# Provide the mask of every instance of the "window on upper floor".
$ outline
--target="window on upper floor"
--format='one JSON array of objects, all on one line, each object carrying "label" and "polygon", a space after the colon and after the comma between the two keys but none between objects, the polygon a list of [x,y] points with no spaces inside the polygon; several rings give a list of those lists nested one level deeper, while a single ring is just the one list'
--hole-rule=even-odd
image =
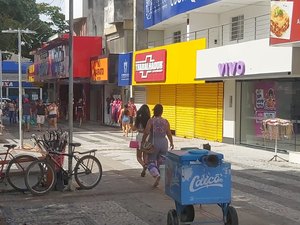
[{"label": "window on upper floor", "polygon": [[91,8],[93,8],[93,0],[88,0],[88,6],[89,10]]},{"label": "window on upper floor", "polygon": [[241,16],[232,17],[231,30],[231,41],[233,41],[240,40],[244,38],[244,15],[239,15]]},{"label": "window on upper floor", "polygon": [[177,31],[173,33],[173,43],[176,43],[181,42],[181,31]]}]

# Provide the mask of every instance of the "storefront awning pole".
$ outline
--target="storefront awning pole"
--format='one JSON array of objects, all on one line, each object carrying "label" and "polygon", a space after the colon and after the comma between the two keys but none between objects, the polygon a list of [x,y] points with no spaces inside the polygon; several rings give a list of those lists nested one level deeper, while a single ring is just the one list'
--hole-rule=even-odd
[{"label": "storefront awning pole", "polygon": [[[69,143],[72,143],[73,141],[73,101],[74,103],[73,96],[73,0],[69,0],[69,66],[68,70],[69,74],[69,91],[68,104],[69,134]],[[69,174],[72,174],[72,158],[73,157],[69,156],[68,161],[68,170]],[[68,189],[71,190],[73,189],[72,182],[72,176],[69,176]],[[72,145],[71,147],[70,144],[68,146],[68,152],[70,156],[72,152]]]}]

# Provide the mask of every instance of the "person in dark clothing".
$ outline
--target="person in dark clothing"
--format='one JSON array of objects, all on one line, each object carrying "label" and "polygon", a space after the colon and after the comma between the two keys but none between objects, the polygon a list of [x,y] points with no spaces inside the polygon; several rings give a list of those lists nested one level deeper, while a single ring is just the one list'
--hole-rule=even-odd
[{"label": "person in dark clothing", "polygon": [[143,168],[142,173],[141,171],[141,176],[144,177],[146,173],[147,167],[147,154],[142,152],[140,148],[143,135],[145,129],[148,121],[150,118],[150,110],[148,106],[149,105],[143,104],[137,112],[137,114],[135,122],[133,127],[133,131],[137,131],[137,134],[136,139],[139,143],[139,146],[136,153],[137,161],[140,163]]},{"label": "person in dark clothing", "polygon": [[45,118],[47,110],[46,106],[44,105],[46,104],[43,104],[42,100],[39,100],[36,109],[37,107],[37,121],[38,131],[41,131],[42,130],[42,126],[43,126],[45,122]]},{"label": "person in dark clothing", "polygon": [[75,111],[77,119],[79,122],[79,127],[81,127],[84,115],[84,104],[82,99],[81,97],[78,101],[77,106],[76,104],[76,109]]},{"label": "person in dark clothing", "polygon": [[25,97],[22,109],[23,113],[23,119],[22,117],[23,121],[22,122],[24,123],[26,131],[29,132],[30,130],[30,121],[32,113],[31,106],[31,105],[28,99],[26,98]]}]

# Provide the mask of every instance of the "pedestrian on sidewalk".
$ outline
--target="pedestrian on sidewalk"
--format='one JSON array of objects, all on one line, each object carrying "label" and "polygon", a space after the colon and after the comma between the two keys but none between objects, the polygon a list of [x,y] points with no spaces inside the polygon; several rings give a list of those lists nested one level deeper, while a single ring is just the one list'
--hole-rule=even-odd
[{"label": "pedestrian on sidewalk", "polygon": [[134,103],[134,98],[131,97],[128,102],[128,107],[129,113],[130,123],[129,121],[130,127],[130,129],[132,129],[137,113],[137,108],[135,104]]},{"label": "pedestrian on sidewalk", "polygon": [[152,118],[148,120],[143,136],[142,140],[142,144],[144,143],[149,135],[149,142],[152,142],[154,149],[154,153],[148,154],[148,169],[150,174],[155,178],[155,183],[154,181],[153,187],[157,187],[159,183],[160,179],[160,172],[159,167],[163,162],[166,154],[168,150],[168,139],[170,143],[170,148],[173,149],[174,147],[173,140],[168,120],[162,117],[163,111],[163,106],[160,104],[156,104],[153,110],[154,114]]},{"label": "pedestrian on sidewalk", "polygon": [[124,106],[124,108],[122,108],[120,113],[119,115],[118,122],[121,124],[123,132],[123,136],[129,137],[128,136],[128,134],[130,127],[129,121],[130,122],[128,106],[126,103]]},{"label": "pedestrian on sidewalk", "polygon": [[141,144],[143,135],[148,121],[150,118],[150,110],[148,106],[149,105],[143,104],[137,112],[137,114],[135,122],[132,131],[137,131],[137,134],[136,139],[138,142],[139,143],[138,146],[136,153],[137,160],[141,165],[143,168],[142,173],[141,171],[141,176],[144,177],[146,173],[147,167],[147,154],[142,152],[140,149]]},{"label": "pedestrian on sidewalk", "polygon": [[81,127],[84,116],[84,103],[82,99],[83,98],[79,98],[79,99],[76,105],[75,110],[76,118],[78,122],[79,120],[79,127]]},{"label": "pedestrian on sidewalk", "polygon": [[28,133],[30,130],[30,121],[32,114],[31,104],[30,103],[28,98],[26,98],[25,97],[24,102],[22,109],[23,113],[22,119],[23,119],[22,123],[24,124],[25,128],[25,129]]},{"label": "pedestrian on sidewalk", "polygon": [[52,102],[47,108],[48,119],[50,129],[52,126],[55,129],[57,129],[57,119],[59,115],[58,111],[58,107],[55,102]]},{"label": "pedestrian on sidewalk", "polygon": [[37,121],[38,131],[42,131],[42,126],[44,125],[46,113],[47,113],[47,109],[45,105],[42,100],[39,100],[37,106]]},{"label": "pedestrian on sidewalk", "polygon": [[12,101],[8,103],[9,117],[10,124],[16,123],[16,114],[15,116],[16,112],[16,105],[14,101]]}]

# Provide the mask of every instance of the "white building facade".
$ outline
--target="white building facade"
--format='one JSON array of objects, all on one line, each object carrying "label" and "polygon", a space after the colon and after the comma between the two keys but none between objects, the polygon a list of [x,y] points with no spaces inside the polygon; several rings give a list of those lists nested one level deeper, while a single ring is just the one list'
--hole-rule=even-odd
[{"label": "white building facade", "polygon": [[[181,0],[161,1],[158,5],[156,1],[144,0],[144,26],[148,31],[148,48],[206,38],[206,48],[198,50],[196,55],[195,81],[206,81],[204,86],[217,83],[223,86],[222,105],[222,142],[247,145],[264,148],[274,149],[275,138],[272,132],[267,133],[262,123],[268,119],[278,118],[292,122],[292,131],[285,127],[279,128],[279,133],[275,134],[278,141],[278,149],[286,151],[300,151],[300,109],[300,91],[299,42],[293,38],[293,26],[297,24],[300,16],[298,13],[299,3],[295,1],[280,2],[274,1],[265,1],[247,0],[243,1],[227,0],[208,0],[204,1],[190,0]],[[274,4],[282,9],[283,14],[289,19],[289,26],[277,37],[270,32],[270,20],[271,8]],[[278,39],[273,46],[270,37]],[[202,99],[194,98],[195,105]]]}]

